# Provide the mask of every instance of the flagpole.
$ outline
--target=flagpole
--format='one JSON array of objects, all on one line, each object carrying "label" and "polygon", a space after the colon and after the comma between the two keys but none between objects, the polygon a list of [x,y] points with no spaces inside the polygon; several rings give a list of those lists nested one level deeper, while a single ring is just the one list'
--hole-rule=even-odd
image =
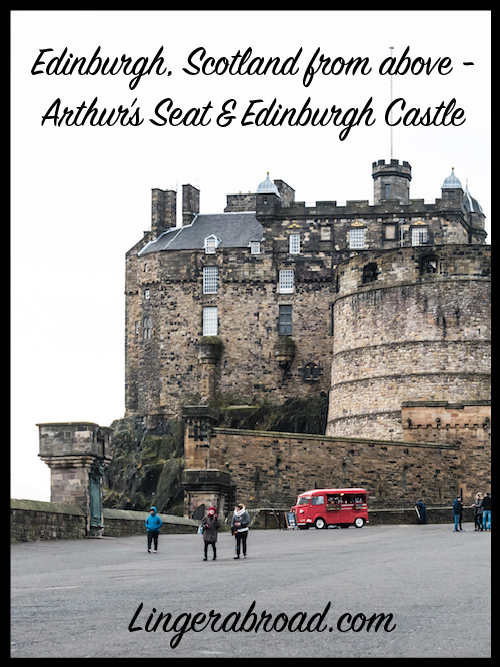
[{"label": "flagpole", "polygon": [[[393,112],[392,108],[393,94],[393,80],[392,69],[391,67],[390,86],[390,99],[391,105],[390,120],[391,124],[390,131],[390,154],[391,160],[393,157],[393,133],[392,116]],[[394,46],[390,47],[391,54],[391,58],[392,58]]]}]

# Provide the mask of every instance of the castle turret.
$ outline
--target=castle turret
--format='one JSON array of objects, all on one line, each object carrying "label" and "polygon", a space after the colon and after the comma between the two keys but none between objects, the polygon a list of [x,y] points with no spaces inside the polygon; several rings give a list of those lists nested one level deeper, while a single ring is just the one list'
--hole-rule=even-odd
[{"label": "castle turret", "polygon": [[411,167],[409,163],[404,160],[401,165],[397,159],[391,159],[387,165],[384,160],[380,160],[372,164],[372,176],[374,180],[374,205],[380,204],[382,200],[397,200],[401,203],[409,203],[409,190],[411,178]]},{"label": "castle turret", "polygon": [[461,182],[454,173],[454,169],[452,166],[452,172],[444,181],[441,188],[442,194],[442,201],[444,205],[451,204],[461,207],[464,194]]}]

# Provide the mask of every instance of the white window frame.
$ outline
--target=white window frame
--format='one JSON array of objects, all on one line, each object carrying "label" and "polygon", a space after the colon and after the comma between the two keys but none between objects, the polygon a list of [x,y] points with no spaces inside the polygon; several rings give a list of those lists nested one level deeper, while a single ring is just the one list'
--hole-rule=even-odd
[{"label": "white window frame", "polygon": [[250,241],[250,248],[251,254],[260,254],[261,250],[261,245],[260,241]]},{"label": "white window frame", "polygon": [[206,254],[214,254],[221,240],[216,236],[212,234],[204,239],[204,248]]},{"label": "white window frame", "polygon": [[349,230],[349,249],[365,249],[365,228],[361,227],[356,227]]},{"label": "white window frame", "polygon": [[218,288],[218,267],[214,266],[204,266],[203,269],[203,294],[217,294]]},{"label": "white window frame", "polygon": [[299,233],[290,233],[289,236],[289,254],[300,254],[301,248],[301,242]]},{"label": "white window frame", "polygon": [[412,246],[416,246],[425,245],[428,241],[428,230],[427,226],[422,226],[418,225],[413,227],[411,231]]},{"label": "white window frame", "polygon": [[292,293],[294,292],[294,269],[285,269],[279,271],[279,293],[283,294]]},{"label": "white window frame", "polygon": [[218,308],[212,306],[208,307],[203,307],[203,336],[216,336],[218,333]]}]

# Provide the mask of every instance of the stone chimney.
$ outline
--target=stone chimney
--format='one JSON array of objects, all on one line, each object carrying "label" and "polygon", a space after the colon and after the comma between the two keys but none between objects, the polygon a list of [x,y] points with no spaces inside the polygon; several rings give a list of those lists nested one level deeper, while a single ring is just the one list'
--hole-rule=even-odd
[{"label": "stone chimney", "polygon": [[182,225],[185,226],[191,224],[195,216],[199,214],[200,202],[200,191],[190,184],[182,185]]},{"label": "stone chimney", "polygon": [[176,226],[176,191],[170,190],[152,189],[152,224],[151,229],[153,238],[157,238],[167,229]]}]

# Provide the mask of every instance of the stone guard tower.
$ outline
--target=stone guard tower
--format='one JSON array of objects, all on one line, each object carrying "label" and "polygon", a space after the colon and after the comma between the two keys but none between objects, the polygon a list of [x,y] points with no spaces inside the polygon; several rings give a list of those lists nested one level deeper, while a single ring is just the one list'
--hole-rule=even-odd
[{"label": "stone guard tower", "polygon": [[51,468],[51,502],[62,502],[80,506],[85,511],[87,518],[87,536],[100,536],[103,528],[102,509],[102,491],[101,484],[104,471],[112,458],[110,442],[111,429],[88,422],[66,422],[64,423],[48,423],[38,424],[39,430],[39,457]]},{"label": "stone guard tower", "polygon": [[210,446],[212,427],[218,422],[219,412],[207,405],[197,405],[195,406],[186,406],[183,411],[183,416],[186,426],[184,443],[185,453],[185,467],[182,481],[185,497],[185,507],[189,518],[202,518],[203,512],[210,506],[215,506],[220,516],[224,515],[229,509],[234,501],[234,489],[228,471],[212,467],[212,463],[210,459]]}]

